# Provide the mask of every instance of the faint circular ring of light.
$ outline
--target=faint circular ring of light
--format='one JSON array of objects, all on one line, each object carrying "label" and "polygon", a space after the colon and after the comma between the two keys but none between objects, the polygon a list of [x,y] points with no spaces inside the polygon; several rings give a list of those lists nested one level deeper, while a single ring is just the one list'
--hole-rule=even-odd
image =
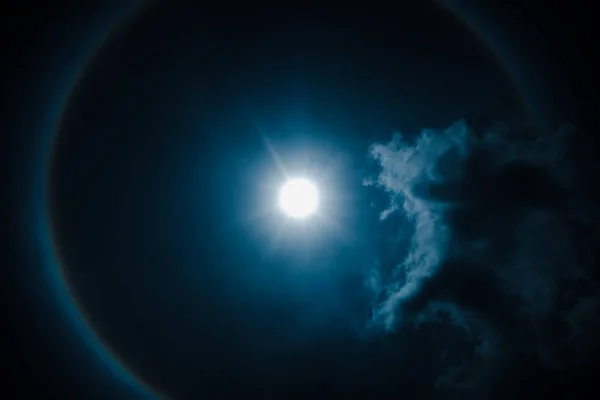
[{"label": "faint circular ring of light", "polygon": [[[159,393],[154,389],[130,368],[125,363],[100,336],[94,328],[89,317],[82,306],[68,281],[54,232],[55,222],[53,218],[48,197],[50,189],[50,179],[47,175],[44,184],[44,203],[46,210],[46,224],[47,234],[51,242],[52,252],[56,263],[55,268],[58,276],[56,289],[68,294],[69,306],[74,308],[85,327],[86,333],[92,336],[95,341],[116,365],[119,372],[129,375],[139,385],[153,396],[160,399],[169,399],[164,395]],[[104,37],[96,47],[85,63],[66,96],[63,106],[59,113],[55,126],[51,133],[52,135],[49,153],[47,157],[47,171],[49,171],[54,159],[57,134],[64,117],[64,113],[67,108],[72,94],[81,81],[87,68],[92,62],[100,49],[104,47],[111,37],[116,34],[142,11],[154,2],[141,2],[117,27],[113,27]],[[441,5],[453,15],[462,21],[482,42],[485,46],[489,48],[494,56],[502,65],[514,86],[514,82],[511,69],[507,66],[505,61],[483,37],[479,29],[475,28],[470,20],[463,15],[457,8],[439,0],[431,0]],[[523,94],[515,84],[515,89],[524,103]]]},{"label": "faint circular ring of light", "polygon": [[71,99],[74,92],[82,81],[86,71],[93,62],[101,49],[126,26],[156,2],[152,1],[141,1],[134,5],[132,10],[126,12],[125,17],[116,22],[101,39],[84,62],[83,65],[66,94],[51,133],[49,148],[45,165],[45,174],[43,195],[46,219],[46,228],[54,263],[54,271],[58,276],[55,280],[56,290],[67,296],[67,303],[62,305],[65,312],[71,311],[73,318],[78,318],[74,322],[84,329],[82,334],[89,336],[81,339],[92,339],[92,345],[96,345],[103,352],[102,356],[107,357],[108,367],[117,373],[122,374],[121,379],[130,385],[132,389],[142,390],[146,396],[158,399],[170,400],[168,396],[159,392],[149,384],[131,368],[127,364],[100,335],[94,327],[90,317],[79,300],[69,281],[65,270],[65,266],[56,235],[56,222],[53,216],[50,198],[51,188],[51,181],[50,176],[56,155],[55,149],[59,132]]},{"label": "faint circular ring of light", "polygon": [[501,67],[509,80],[513,90],[518,97],[519,106],[525,113],[526,118],[533,122],[536,128],[543,128],[545,125],[540,114],[540,110],[532,108],[535,104],[535,93],[528,92],[524,86],[524,81],[527,77],[525,73],[519,74],[518,71],[523,65],[516,62],[507,49],[507,43],[501,43],[500,39],[495,39],[490,32],[490,28],[486,29],[482,26],[483,22],[478,16],[476,12],[468,9],[468,5],[456,0],[430,0],[434,3],[447,12],[466,27],[490,53]]}]

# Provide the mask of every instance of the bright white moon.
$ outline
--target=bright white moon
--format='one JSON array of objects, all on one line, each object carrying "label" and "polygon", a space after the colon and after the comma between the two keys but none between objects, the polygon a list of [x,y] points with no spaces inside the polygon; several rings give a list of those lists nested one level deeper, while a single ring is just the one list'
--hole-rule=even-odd
[{"label": "bright white moon", "polygon": [[282,210],[288,215],[294,218],[305,218],[312,214],[316,211],[318,204],[318,193],[316,188],[308,179],[292,179],[287,181],[281,189],[279,200]]}]

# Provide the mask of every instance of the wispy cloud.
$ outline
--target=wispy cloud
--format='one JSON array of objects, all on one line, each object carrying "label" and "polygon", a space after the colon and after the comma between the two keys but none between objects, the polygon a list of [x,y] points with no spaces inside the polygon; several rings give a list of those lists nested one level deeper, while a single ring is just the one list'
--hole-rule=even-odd
[{"label": "wispy cloud", "polygon": [[[517,129],[500,124],[490,127],[487,132],[474,132],[465,121],[459,121],[443,131],[425,130],[413,140],[407,140],[397,132],[388,143],[373,143],[369,152],[380,167],[379,175],[366,178],[364,183],[389,193],[390,205],[380,213],[383,221],[395,213],[402,213],[411,223],[410,249],[397,260],[395,272],[386,281],[376,274],[380,295],[374,308],[373,323],[391,331],[411,326],[454,326],[450,341],[470,340],[472,350],[451,361],[446,351],[438,382],[445,385],[457,382],[459,371],[468,375],[463,381],[473,384],[474,368],[483,357],[487,364],[496,359],[506,365],[506,358],[533,357],[550,369],[579,362],[592,342],[591,338],[600,333],[598,286],[593,250],[600,247],[600,239],[593,229],[600,223],[599,200],[594,194],[593,185],[600,176],[599,163],[589,155],[584,136],[567,124],[548,136],[526,137]],[[478,372],[476,382],[483,380]]]}]

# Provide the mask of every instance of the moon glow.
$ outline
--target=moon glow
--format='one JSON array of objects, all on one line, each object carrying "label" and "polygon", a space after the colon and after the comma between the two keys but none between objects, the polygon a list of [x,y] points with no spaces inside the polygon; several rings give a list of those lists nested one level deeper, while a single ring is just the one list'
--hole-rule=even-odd
[{"label": "moon glow", "polygon": [[308,180],[303,178],[298,179],[291,179],[286,182],[280,190],[279,199],[279,204],[283,212],[287,215],[293,218],[298,219],[306,218],[313,214],[317,209],[318,203],[318,192],[314,184]]}]

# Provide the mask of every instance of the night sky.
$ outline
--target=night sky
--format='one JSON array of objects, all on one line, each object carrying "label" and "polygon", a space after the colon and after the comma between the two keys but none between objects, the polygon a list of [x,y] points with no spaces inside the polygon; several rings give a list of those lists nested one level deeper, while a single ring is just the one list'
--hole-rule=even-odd
[{"label": "night sky", "polygon": [[[252,6],[157,0],[149,3],[106,2],[103,6],[70,3],[14,5],[3,14],[11,17],[15,28],[6,34],[4,86],[10,93],[5,117],[9,172],[9,259],[5,281],[6,373],[18,398],[63,399],[216,399],[223,398],[292,399],[526,399],[558,395],[570,398],[595,398],[600,352],[600,274],[598,262],[600,210],[598,147],[593,103],[590,20],[577,17],[582,7],[503,3],[416,1],[386,5]],[[277,204],[279,190],[288,177],[311,178],[320,193],[319,212],[303,221],[287,217]]]}]

